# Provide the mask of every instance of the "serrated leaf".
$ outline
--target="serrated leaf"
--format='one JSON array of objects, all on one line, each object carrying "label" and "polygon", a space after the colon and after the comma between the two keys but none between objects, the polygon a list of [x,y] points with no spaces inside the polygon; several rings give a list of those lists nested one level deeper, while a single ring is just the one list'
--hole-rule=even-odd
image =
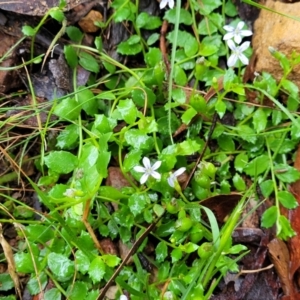
[{"label": "serrated leaf", "polygon": [[72,124],[67,126],[58,134],[56,141],[57,141],[56,146],[57,147],[63,149],[72,149],[77,146],[79,137],[79,129],[77,124]]},{"label": "serrated leaf", "polygon": [[48,278],[46,274],[43,272],[42,272],[38,274],[38,278],[32,274],[31,273],[31,277],[26,286],[28,289],[31,295],[35,295],[39,293],[42,287],[43,290],[46,286],[48,282]]},{"label": "serrated leaf", "polygon": [[168,21],[170,23],[174,24],[177,22],[182,23],[185,25],[192,25],[193,20],[191,15],[189,11],[182,8],[180,10],[180,14],[179,21],[176,17],[176,11],[175,9],[167,10],[165,14],[164,19]]},{"label": "serrated leaf", "polygon": [[132,125],[135,121],[137,117],[138,112],[136,107],[132,100],[130,99],[126,99],[124,100],[120,100],[118,105],[117,108],[123,120],[130,125]]},{"label": "serrated leaf", "polygon": [[185,86],[187,82],[187,77],[185,71],[179,66],[175,66],[174,77],[174,79],[175,83],[181,86]]},{"label": "serrated leaf", "polygon": [[134,216],[136,216],[141,213],[146,206],[149,202],[149,199],[147,195],[145,194],[141,194],[135,193],[129,197],[128,202],[128,203],[130,210]]},{"label": "serrated leaf", "polygon": [[266,171],[269,166],[270,162],[269,161],[269,157],[266,155],[261,155],[255,158],[247,164],[244,168],[244,172],[248,175],[252,176],[256,176]]},{"label": "serrated leaf", "polygon": [[289,192],[285,191],[279,191],[277,196],[279,201],[285,208],[289,209],[293,209],[297,207],[298,205],[298,203],[294,196]]},{"label": "serrated leaf", "polygon": [[284,240],[286,240],[289,238],[291,238],[296,235],[296,233],[291,226],[290,222],[289,221],[285,216],[281,215],[280,214],[278,222],[277,235],[280,238]]},{"label": "serrated leaf", "polygon": [[7,291],[13,288],[14,287],[14,283],[12,279],[11,280],[11,276],[7,273],[4,273],[0,274],[0,280],[1,284],[0,287],[0,291]]},{"label": "serrated leaf", "polygon": [[66,297],[70,300],[86,299],[86,295],[88,291],[88,288],[86,282],[79,281],[75,281],[73,285],[68,288],[67,294],[68,296]]},{"label": "serrated leaf", "polygon": [[201,35],[210,35],[214,33],[218,32],[219,28],[221,28],[223,23],[223,18],[221,15],[221,14],[216,13],[212,13],[205,18],[204,17],[198,25],[198,33]]},{"label": "serrated leaf", "polygon": [[237,132],[240,138],[244,140],[253,144],[256,142],[257,138],[255,133],[252,128],[247,125],[237,125],[235,129]]},{"label": "serrated leaf", "polygon": [[47,260],[48,266],[51,271],[58,281],[65,282],[71,279],[74,275],[75,270],[74,263],[74,262],[64,255],[52,252],[48,255]]},{"label": "serrated leaf", "polygon": [[262,132],[264,130],[265,130],[267,123],[267,117],[264,110],[261,108],[259,108],[254,112],[253,117],[253,123],[254,129],[255,129],[257,133]]},{"label": "serrated leaf", "polygon": [[156,247],[155,251],[156,255],[156,260],[160,263],[164,261],[167,256],[168,252],[168,248],[165,242],[161,241],[161,243],[160,241]]},{"label": "serrated leaf", "polygon": [[224,115],[226,111],[226,103],[225,105],[224,101],[217,101],[217,103],[215,105],[216,112],[217,112],[220,118],[222,118]]},{"label": "serrated leaf", "polygon": [[78,163],[78,158],[74,155],[69,152],[63,151],[51,151],[49,155],[45,157],[45,163],[49,169],[50,169],[60,174],[67,174],[74,170]]},{"label": "serrated leaf", "polygon": [[106,270],[106,266],[101,257],[97,256],[91,263],[89,267],[88,273],[94,284],[100,282],[103,278],[105,274]]},{"label": "serrated leaf", "polygon": [[63,119],[72,120],[74,120],[78,118],[81,111],[81,105],[73,98],[68,98],[64,99],[57,104],[54,109],[54,114]]},{"label": "serrated leaf", "polygon": [[220,6],[221,6],[222,2],[219,0],[213,0],[215,1],[207,0],[202,0],[201,4],[197,4],[199,5],[198,8],[201,14],[204,15],[209,15],[213,11]]},{"label": "serrated leaf", "polygon": [[177,144],[176,154],[178,155],[182,155],[182,156],[194,154],[196,152],[200,150],[201,146],[201,145],[196,142],[195,140],[187,139],[187,140],[179,144]]},{"label": "serrated leaf", "polygon": [[263,214],[262,216],[262,220],[261,225],[266,228],[268,228],[272,227],[275,223],[278,217],[278,211],[276,206],[272,206],[266,210]]},{"label": "serrated leaf", "polygon": [[101,257],[107,266],[111,267],[112,268],[120,264],[121,260],[120,258],[115,255],[109,254],[104,254],[106,255],[102,255],[102,257]]},{"label": "serrated leaf", "polygon": [[27,226],[25,231],[28,239],[34,242],[45,243],[49,241],[54,238],[54,232],[52,228],[51,227],[39,224],[31,224]]},{"label": "serrated leaf", "polygon": [[289,166],[285,164],[279,164],[274,167],[274,171],[277,178],[283,182],[290,183],[292,183],[299,179],[300,179],[300,173],[296,168]]},{"label": "serrated leaf", "polygon": [[241,152],[243,153],[238,154],[235,159],[234,164],[235,169],[240,172],[242,172],[245,166],[247,165],[248,161],[248,156],[245,152]]},{"label": "serrated leaf", "polygon": [[127,131],[126,130],[124,137],[127,143],[135,149],[146,150],[150,151],[153,147],[153,138],[141,132],[140,130],[136,129],[131,129]]},{"label": "serrated leaf", "polygon": [[196,114],[197,116],[197,111],[192,107],[191,107],[185,111],[181,117],[182,122],[185,124],[189,124],[190,120],[191,121]]},{"label": "serrated leaf", "polygon": [[88,272],[90,264],[90,260],[89,259],[81,250],[77,250],[75,255],[76,259],[76,267],[78,270],[78,271],[84,275]]},{"label": "serrated leaf", "polygon": [[58,289],[57,288],[53,288],[48,290],[44,293],[44,300],[51,300],[55,299],[57,300],[61,300],[62,295]]}]

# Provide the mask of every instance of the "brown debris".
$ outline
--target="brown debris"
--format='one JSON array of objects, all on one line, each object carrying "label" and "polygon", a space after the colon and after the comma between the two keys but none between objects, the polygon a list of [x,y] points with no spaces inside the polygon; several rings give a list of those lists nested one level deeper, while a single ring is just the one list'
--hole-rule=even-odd
[{"label": "brown debris", "polygon": [[88,14],[79,21],[79,23],[78,23],[83,32],[90,33],[94,33],[98,31],[99,29],[99,27],[95,25],[95,22],[101,22],[103,21],[103,17],[101,13],[97,11],[93,10],[91,10]]}]

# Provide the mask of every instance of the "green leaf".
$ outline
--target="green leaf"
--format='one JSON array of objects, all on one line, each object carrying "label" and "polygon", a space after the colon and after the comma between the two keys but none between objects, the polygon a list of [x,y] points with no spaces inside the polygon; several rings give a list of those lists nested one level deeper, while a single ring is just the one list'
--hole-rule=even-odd
[{"label": "green leaf", "polygon": [[293,195],[289,192],[285,191],[279,191],[278,194],[278,199],[279,201],[285,208],[289,209],[293,209],[297,207],[298,205],[297,201]]},{"label": "green leaf", "polygon": [[89,259],[81,250],[77,250],[75,255],[76,259],[76,268],[78,268],[78,271],[84,275],[88,272],[90,264],[90,260]]},{"label": "green leaf", "polygon": [[70,45],[65,45],[64,48],[64,52],[65,58],[69,66],[74,69],[78,64],[78,57],[75,49]]},{"label": "green leaf", "polygon": [[164,261],[168,254],[168,248],[165,242],[161,241],[162,242],[159,242],[155,250],[157,263],[158,262],[160,263]]},{"label": "green leaf", "polygon": [[227,151],[231,151],[231,152],[235,150],[235,144],[231,136],[223,135],[222,135],[217,138],[218,144],[222,150]]},{"label": "green leaf", "polygon": [[141,132],[140,130],[136,129],[131,129],[127,131],[126,131],[124,135],[124,137],[127,143],[135,149],[146,150],[150,151],[153,147],[153,138]]},{"label": "green leaf", "polygon": [[74,275],[75,270],[74,263],[74,262],[64,255],[52,252],[48,255],[47,260],[48,266],[49,268],[57,279],[57,280],[61,282],[65,282],[71,279]]},{"label": "green leaf", "polygon": [[117,109],[120,114],[122,118],[127,124],[132,125],[135,121],[137,117],[138,111],[135,105],[131,99],[127,99],[123,100],[120,100],[118,105],[117,108]]},{"label": "green leaf", "polygon": [[237,173],[236,173],[233,178],[233,183],[235,187],[238,191],[244,191],[246,190],[246,186],[245,182],[241,176]]},{"label": "green leaf", "polygon": [[139,163],[141,159],[142,155],[142,151],[138,149],[134,149],[132,150],[126,154],[124,159],[123,166],[125,172],[129,172],[131,170],[136,166],[140,164]]},{"label": "green leaf", "polygon": [[79,129],[77,124],[70,124],[72,125],[67,125],[59,134],[57,137],[56,142],[56,147],[63,149],[72,149],[78,145],[79,133]]},{"label": "green leaf", "polygon": [[276,206],[272,206],[266,210],[263,214],[262,217],[262,221],[261,225],[266,228],[268,228],[272,227],[275,223],[278,217],[278,213],[277,208]]},{"label": "green leaf", "polygon": [[143,88],[135,89],[132,90],[131,95],[132,93],[132,98],[135,104],[141,107],[145,107],[145,105],[146,103],[148,107],[150,107],[154,104],[156,100],[156,96],[152,90],[146,87]]},{"label": "green leaf", "polygon": [[[184,48],[185,53],[187,57],[190,57],[196,54],[198,50],[198,43],[195,37],[191,34],[185,31],[183,31],[179,30],[178,35],[181,38],[178,38],[177,43],[178,46]],[[168,34],[167,35],[167,39],[170,43],[174,43],[174,31],[173,31]]]},{"label": "green leaf", "polygon": [[192,107],[191,107],[185,111],[181,117],[182,122],[185,124],[189,124],[190,120],[191,121],[196,114],[197,116],[197,111]]},{"label": "green leaf", "polygon": [[270,163],[269,158],[267,155],[261,155],[257,157],[256,157],[245,166],[244,171],[247,175],[254,176],[256,176],[264,172],[268,169]]},{"label": "green leaf", "polygon": [[100,69],[98,61],[90,54],[82,51],[79,54],[79,63],[83,68],[87,70],[95,73],[99,73]]},{"label": "green leaf", "polygon": [[214,10],[220,6],[221,6],[222,2],[223,1],[217,0],[212,1],[210,0],[202,0],[202,2],[198,4],[198,8],[201,14],[203,15],[207,15],[211,14]]},{"label": "green leaf", "polygon": [[187,77],[185,71],[179,66],[175,66],[174,76],[174,80],[176,84],[183,86],[185,86],[187,82]]},{"label": "green leaf", "polygon": [[154,33],[150,35],[147,40],[147,45],[151,46],[152,45],[158,41],[160,36],[158,33]]},{"label": "green leaf", "polygon": [[272,180],[268,180],[264,181],[260,184],[260,188],[262,193],[265,198],[269,197],[274,190],[274,184]]},{"label": "green leaf", "polygon": [[285,164],[279,164],[274,167],[274,171],[277,178],[283,182],[290,183],[292,183],[299,179],[300,179],[300,173],[296,168],[289,166]]},{"label": "green leaf", "polygon": [[65,18],[64,14],[61,10],[57,9],[53,9],[55,8],[51,9],[49,13],[52,18],[59,22],[62,22]]},{"label": "green leaf", "polygon": [[281,83],[283,87],[293,98],[297,99],[299,98],[298,93],[299,95],[299,89],[297,85],[291,81],[286,79],[282,79],[281,82]]},{"label": "green leaf", "polygon": [[198,25],[198,33],[201,35],[210,35],[214,33],[218,32],[219,28],[221,28],[223,23],[223,18],[220,14],[216,13],[213,13],[209,15],[201,20],[201,21]]},{"label": "green leaf", "polygon": [[100,114],[100,115],[97,114],[93,117],[95,117],[94,123],[92,129],[93,132],[97,132],[102,134],[106,134],[107,133],[112,132],[112,128],[110,123],[108,119],[104,114]]},{"label": "green leaf", "polygon": [[253,115],[253,123],[254,129],[255,129],[257,133],[262,132],[264,130],[265,130],[267,123],[267,117],[263,108],[258,108]]},{"label": "green leaf", "polygon": [[225,5],[225,14],[230,17],[234,17],[238,15],[237,9],[235,4],[232,3],[232,0],[228,0]]},{"label": "green leaf", "polygon": [[198,245],[190,242],[187,243],[183,245],[180,245],[179,248],[183,251],[187,253],[191,253],[196,251],[199,247]]},{"label": "green leaf", "polygon": [[[31,274],[31,277],[26,286],[28,289],[31,295],[35,295],[39,293],[40,293],[41,287],[43,290],[46,286],[48,282],[48,278],[46,274],[44,272],[40,272],[38,276],[38,280],[37,277],[35,275]],[[1,279],[0,282],[2,282]]]},{"label": "green leaf", "polygon": [[77,157],[69,152],[63,151],[51,151],[49,155],[45,157],[45,163],[49,169],[51,169],[57,173],[62,174],[67,174],[74,170],[78,163],[78,161]]},{"label": "green leaf", "polygon": [[192,25],[193,21],[193,19],[189,11],[182,8],[180,10],[180,14],[179,21],[176,17],[176,9],[167,10],[165,14],[164,19],[168,21],[170,23],[174,24],[177,22],[182,23],[185,25]]},{"label": "green leaf", "polygon": [[111,267],[111,268],[115,267],[120,264],[121,260],[120,258],[115,255],[109,254],[104,254],[106,255],[102,255],[101,257],[107,266]]},{"label": "green leaf", "polygon": [[162,22],[160,18],[161,17],[151,16],[145,12],[141,12],[138,16],[136,20],[136,26],[139,28],[147,29],[148,30],[152,30],[157,28],[161,26]]},{"label": "green leaf", "polygon": [[252,128],[247,125],[237,125],[235,129],[237,132],[240,138],[244,140],[253,144],[257,141],[257,137],[255,133]]},{"label": "green leaf", "polygon": [[7,291],[13,288],[14,287],[14,283],[9,274],[7,273],[1,273],[0,276],[0,280],[1,284],[0,287],[0,291]]},{"label": "green leaf", "polygon": [[30,26],[26,25],[22,27],[22,33],[27,36],[31,36],[31,37],[35,35],[36,33],[36,29],[35,29]]},{"label": "green leaf", "polygon": [[14,259],[16,264],[16,268],[17,272],[28,274],[26,273],[34,273],[34,268],[31,255],[29,253],[21,252],[20,253],[16,253],[14,256]]},{"label": "green leaf", "polygon": [[64,99],[57,104],[54,109],[54,114],[63,119],[72,120],[74,120],[78,118],[81,111],[81,105],[73,98],[68,98]]},{"label": "green leaf", "polygon": [[277,235],[280,238],[284,240],[288,240],[287,239],[292,237],[296,235],[296,233],[291,226],[290,222],[289,221],[285,216],[281,215],[280,214],[278,222]]},{"label": "green leaf", "polygon": [[217,101],[216,105],[215,106],[216,111],[218,114],[221,119],[224,115],[226,111],[226,103],[225,105],[224,101]]},{"label": "green leaf", "polygon": [[135,21],[135,13],[137,12],[137,8],[135,4],[129,1],[124,3],[124,1],[122,0],[115,0],[114,2],[113,0],[111,7],[113,7],[115,9],[115,13],[113,15],[114,20],[116,23],[125,21]]},{"label": "green leaf", "polygon": [[67,298],[71,300],[86,299],[86,295],[88,291],[88,288],[86,282],[79,281],[75,281],[73,285],[71,286],[69,286],[67,293]]},{"label": "green leaf", "polygon": [[49,241],[54,238],[54,232],[52,228],[51,227],[39,224],[31,224],[27,226],[25,230],[27,238],[32,241],[34,242],[45,243]]},{"label": "green leaf", "polygon": [[122,54],[125,55],[135,55],[142,51],[142,46],[140,41],[140,37],[137,35],[132,35],[129,39],[125,41],[120,43],[117,47],[117,52]]},{"label": "green leaf", "polygon": [[62,295],[58,289],[57,288],[53,288],[48,290],[44,293],[44,300],[52,300],[54,299],[61,300]]},{"label": "green leaf", "polygon": [[222,42],[221,36],[219,35],[214,35],[212,36],[207,36],[202,39],[199,50],[198,54],[204,56],[209,56],[214,54],[218,52],[221,46]]},{"label": "green leaf", "polygon": [[78,27],[74,26],[69,26],[66,28],[66,32],[68,36],[73,42],[78,43],[83,39],[84,35],[80,30]]},{"label": "green leaf", "polygon": [[181,259],[183,255],[183,253],[181,249],[177,248],[176,248],[174,249],[173,249],[171,253],[172,263],[174,263],[181,260]]},{"label": "green leaf", "polygon": [[97,256],[91,263],[89,267],[88,273],[94,284],[100,282],[103,278],[106,272],[106,266],[101,257],[99,256]]},{"label": "green leaf", "polygon": [[86,89],[85,87],[78,87],[78,91],[77,95],[78,103],[81,104],[82,109],[90,116],[94,116],[98,111],[97,103],[95,97],[93,93],[90,89]]},{"label": "green leaf", "polygon": [[146,205],[150,203],[150,200],[147,194],[146,194],[135,193],[131,195],[128,200],[128,203],[130,210],[134,216],[136,216],[141,213],[146,206]]},{"label": "green leaf", "polygon": [[201,149],[201,145],[196,142],[195,140],[187,139],[187,140],[179,144],[177,144],[176,154],[179,155],[186,156],[184,155],[189,155],[193,154]]}]

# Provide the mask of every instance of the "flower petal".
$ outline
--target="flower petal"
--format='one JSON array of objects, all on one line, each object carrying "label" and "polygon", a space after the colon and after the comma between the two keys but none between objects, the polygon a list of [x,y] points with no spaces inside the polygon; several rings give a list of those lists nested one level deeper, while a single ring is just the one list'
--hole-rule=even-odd
[{"label": "flower petal", "polygon": [[157,173],[159,172],[154,171],[152,173],[151,171],[151,176],[156,179],[159,180],[161,179],[161,174]]},{"label": "flower petal", "polygon": [[242,30],[241,33],[242,36],[251,36],[253,34],[251,30]]},{"label": "flower petal", "polygon": [[144,157],[142,161],[145,168],[147,169],[151,168],[151,163],[148,157]]},{"label": "flower petal", "polygon": [[177,177],[181,175],[185,172],[186,168],[184,167],[182,167],[180,168],[173,173],[173,176]]},{"label": "flower petal", "polygon": [[234,33],[233,32],[229,32],[225,34],[223,38],[223,40],[229,40],[233,38],[234,37]]},{"label": "flower petal", "polygon": [[161,165],[162,162],[160,161],[156,161],[152,167],[152,170],[154,170],[158,169]]},{"label": "flower petal", "polygon": [[231,32],[235,30],[236,29],[232,26],[230,25],[226,25],[222,27],[226,30],[226,31]]},{"label": "flower petal", "polygon": [[136,166],[133,168],[136,172],[143,173],[145,172],[145,168],[141,166]]},{"label": "flower petal", "polygon": [[160,3],[160,9],[161,9],[165,8],[168,3],[168,0],[162,0]]},{"label": "flower petal", "polygon": [[233,51],[236,51],[236,47],[235,43],[231,40],[228,40],[227,43],[228,47]]},{"label": "flower petal", "polygon": [[170,175],[167,179],[168,183],[170,187],[174,188],[175,184],[175,180],[176,178],[172,175],[174,174]]},{"label": "flower petal", "polygon": [[242,38],[240,34],[236,34],[235,36],[234,34],[234,40],[236,44],[240,44],[242,40]]},{"label": "flower petal", "polygon": [[174,8],[174,0],[169,0],[169,3],[168,4],[171,9]]},{"label": "flower petal", "polygon": [[249,60],[242,52],[239,56],[240,61],[245,65],[248,65],[249,64]]},{"label": "flower petal", "polygon": [[240,49],[241,52],[243,52],[247,49],[249,48],[250,44],[250,42],[248,41],[246,42],[245,42],[241,45],[239,49]]},{"label": "flower petal", "polygon": [[240,31],[244,26],[246,24],[242,21],[241,21],[237,24],[236,28]]},{"label": "flower petal", "polygon": [[140,183],[143,184],[148,180],[149,174],[145,173],[145,175],[144,173],[140,179]]},{"label": "flower petal", "polygon": [[236,54],[232,54],[229,58],[227,62],[228,67],[232,67],[235,66],[236,62],[237,62],[238,58]]}]

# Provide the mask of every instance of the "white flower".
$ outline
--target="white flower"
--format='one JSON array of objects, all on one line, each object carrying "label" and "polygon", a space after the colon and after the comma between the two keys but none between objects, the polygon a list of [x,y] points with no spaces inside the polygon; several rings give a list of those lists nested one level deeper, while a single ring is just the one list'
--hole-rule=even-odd
[{"label": "white flower", "polygon": [[72,188],[68,188],[70,189],[66,189],[66,191],[62,194],[65,196],[70,198],[74,198],[76,195],[76,189]]},{"label": "white flower", "polygon": [[119,299],[120,300],[128,300],[127,296],[123,294],[122,294]]},{"label": "white flower", "polygon": [[161,176],[158,172],[154,171],[156,170],[160,167],[161,163],[161,161],[156,161],[152,167],[149,158],[145,157],[142,159],[144,167],[140,166],[135,166],[134,169],[137,172],[144,173],[141,178],[140,181],[141,184],[143,184],[147,181],[149,176],[151,176],[158,180],[162,177]]},{"label": "white flower", "polygon": [[227,62],[228,66],[229,67],[233,67],[239,59],[244,65],[248,65],[249,61],[248,58],[242,53],[250,46],[250,42],[249,41],[245,42],[240,46],[236,46],[234,42],[231,40],[230,39],[227,43],[229,47],[232,51],[232,53]]},{"label": "white flower", "polygon": [[162,9],[166,7],[168,5],[170,9],[171,7],[171,10],[174,6],[174,0],[161,0],[160,5],[160,9]]},{"label": "white flower", "polygon": [[223,28],[228,32],[224,35],[223,40],[230,40],[233,38],[236,43],[239,44],[241,43],[243,37],[252,35],[252,31],[248,30],[242,30],[245,24],[243,21],[241,21],[237,24],[236,28],[230,25],[225,25]]},{"label": "white flower", "polygon": [[167,179],[169,185],[173,188],[175,187],[175,181],[177,181],[177,177],[184,173],[184,171],[187,169],[184,167],[182,167],[180,168],[169,176]]}]

